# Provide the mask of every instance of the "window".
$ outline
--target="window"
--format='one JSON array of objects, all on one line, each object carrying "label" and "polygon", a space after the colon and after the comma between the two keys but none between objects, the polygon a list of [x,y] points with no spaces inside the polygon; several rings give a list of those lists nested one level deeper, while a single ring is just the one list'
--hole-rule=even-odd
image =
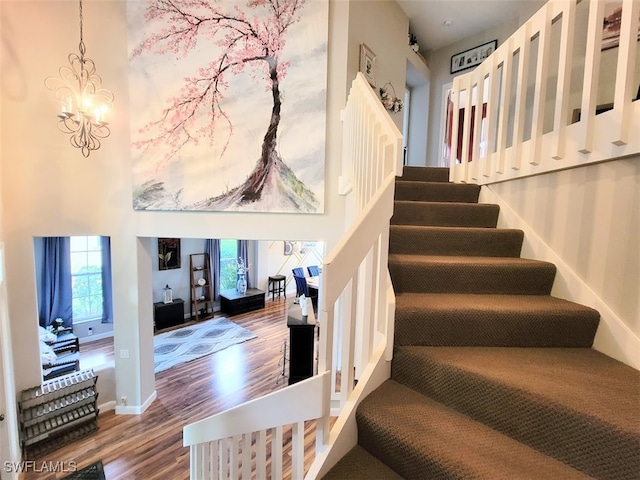
[{"label": "window", "polygon": [[237,274],[238,244],[238,240],[220,239],[220,290],[228,290],[236,288]]},{"label": "window", "polygon": [[74,321],[92,320],[102,318],[103,312],[102,260],[101,241],[100,236],[72,236],[70,240],[71,272],[72,278],[72,307]]}]

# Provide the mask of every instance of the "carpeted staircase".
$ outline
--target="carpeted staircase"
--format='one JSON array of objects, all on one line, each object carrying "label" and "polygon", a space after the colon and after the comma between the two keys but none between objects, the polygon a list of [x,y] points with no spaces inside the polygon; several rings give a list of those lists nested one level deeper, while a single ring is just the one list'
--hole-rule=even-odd
[{"label": "carpeted staircase", "polygon": [[520,257],[523,232],[496,228],[498,206],[477,204],[479,186],[448,183],[448,169],[405,167],[403,177],[396,182],[396,199],[390,234],[389,268],[397,299],[394,358],[391,378],[361,402],[357,410],[358,444],[325,476],[325,480],[446,479],[640,479],[640,372],[591,349],[600,314],[592,309],[550,296],[556,270],[553,264]]}]

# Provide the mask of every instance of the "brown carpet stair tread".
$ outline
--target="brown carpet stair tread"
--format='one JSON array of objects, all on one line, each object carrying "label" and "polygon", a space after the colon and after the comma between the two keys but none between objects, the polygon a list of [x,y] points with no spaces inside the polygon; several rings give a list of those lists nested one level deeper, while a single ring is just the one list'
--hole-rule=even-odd
[{"label": "brown carpet stair tread", "polygon": [[517,295],[426,293],[401,293],[396,296],[396,321],[394,341],[396,345],[514,346],[523,347],[591,347],[600,317],[597,311],[579,304],[547,295]]},{"label": "brown carpet stair tread", "polygon": [[340,461],[328,474],[323,477],[324,480],[403,480],[403,478],[383,463],[360,446],[356,446],[343,457]]},{"label": "brown carpet stair tread", "polygon": [[546,295],[551,292],[556,271],[555,265],[547,262],[520,258],[498,257],[429,256],[425,255],[390,254],[388,262],[391,278],[396,292],[453,293],[479,293],[518,294]]},{"label": "brown carpet stair tread", "polygon": [[412,181],[435,182],[449,182],[449,168],[445,167],[432,167],[428,168],[409,166],[405,166],[403,169],[403,176],[397,179],[398,182],[403,181]]},{"label": "brown carpet stair tread", "polygon": [[397,263],[411,263],[428,265],[433,264],[461,265],[465,266],[474,266],[478,265],[482,267],[487,266],[501,265],[511,266],[513,265],[518,266],[522,265],[529,266],[543,266],[555,271],[555,265],[551,263],[534,259],[505,257],[462,256],[450,255],[426,255],[396,254],[394,253],[389,255],[390,262]]},{"label": "brown carpet stair tread", "polygon": [[403,181],[396,182],[395,191],[395,200],[402,200],[423,201],[428,202],[433,201],[448,202],[477,203],[480,190],[479,185],[461,184],[454,184],[438,182]]},{"label": "brown carpet stair tread", "polygon": [[640,471],[640,421],[638,402],[640,391],[640,373],[635,370],[591,349],[583,348],[560,349],[456,347],[396,347],[394,354],[391,378],[412,389],[512,438],[600,479],[637,479]]},{"label": "brown carpet stair tread", "polygon": [[391,221],[391,225],[419,225],[475,227],[496,228],[499,209],[497,205],[491,205],[472,203],[440,202],[394,201],[394,211]]},{"label": "brown carpet stair tread", "polygon": [[[613,425],[617,429],[637,437],[640,443],[640,419],[637,414],[640,397],[640,372],[592,349],[584,348],[545,348],[445,347],[402,346],[395,349],[401,363],[412,365],[411,371],[402,374],[415,377],[410,386],[416,390],[416,381],[425,386],[418,389],[434,389],[442,392],[442,388],[452,388],[457,379],[462,382],[473,376],[473,383],[497,386],[485,388],[487,392],[515,391],[518,395],[529,398],[529,402],[558,407]],[[438,383],[444,374],[447,378],[442,383]],[[397,367],[391,377],[401,370]]]},{"label": "brown carpet stair tread", "polygon": [[388,380],[363,401],[357,412],[359,428],[365,435],[360,444],[386,463],[403,477],[409,479],[525,479],[584,479],[590,477],[557,460],[545,455],[462,414],[428,398],[392,380]]},{"label": "brown carpet stair tread", "polygon": [[520,257],[523,238],[523,230],[464,227],[445,227],[401,225],[391,225],[390,230],[390,241],[389,252],[396,254],[450,255],[500,257]]}]

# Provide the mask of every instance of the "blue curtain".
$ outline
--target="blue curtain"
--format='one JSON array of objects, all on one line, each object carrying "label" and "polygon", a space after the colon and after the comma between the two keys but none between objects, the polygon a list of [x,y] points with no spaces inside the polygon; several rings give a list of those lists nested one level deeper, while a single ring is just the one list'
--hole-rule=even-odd
[{"label": "blue curtain", "polygon": [[113,323],[112,300],[112,277],[111,262],[110,241],[110,237],[106,236],[101,236],[102,269],[103,311],[102,323]]},{"label": "blue curtain", "polygon": [[215,301],[219,301],[220,285],[220,239],[207,239],[205,245],[205,252],[209,254],[210,268],[210,272],[212,272],[213,277],[212,281],[213,291],[213,298]]},{"label": "blue curtain", "polygon": [[[248,245],[248,240],[238,240],[238,257],[244,261],[244,265],[247,267],[249,266]],[[251,288],[250,275],[250,271],[247,271],[246,279],[247,283],[247,288]]]},{"label": "blue curtain", "polygon": [[42,241],[42,269],[39,305],[39,322],[41,326],[47,327],[57,318],[62,318],[66,327],[72,327],[73,323],[72,314],[72,292],[70,258],[70,242],[69,237],[44,237]]}]

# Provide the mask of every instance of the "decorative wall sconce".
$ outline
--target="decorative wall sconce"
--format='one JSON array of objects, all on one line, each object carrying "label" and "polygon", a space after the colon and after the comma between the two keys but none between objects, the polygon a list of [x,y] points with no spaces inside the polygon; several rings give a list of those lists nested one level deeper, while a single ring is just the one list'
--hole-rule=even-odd
[{"label": "decorative wall sconce", "polygon": [[69,65],[60,67],[59,72],[59,77],[50,77],[45,80],[45,86],[50,90],[55,91],[56,97],[60,102],[61,108],[58,125],[59,130],[70,135],[70,142],[75,148],[80,148],[84,157],[88,157],[91,151],[100,148],[100,141],[111,134],[105,119],[110,106],[114,99],[113,93],[107,89],[102,87],[102,78],[97,74],[94,61],[85,56],[86,48],[83,39],[83,21],[82,0],[79,0],[80,37],[79,48],[79,55],[72,53],[68,54]]},{"label": "decorative wall sconce", "polygon": [[[388,82],[384,86],[379,89],[382,103],[386,109],[395,113],[402,111],[404,104],[403,100],[397,97],[394,88],[392,84]],[[390,94],[387,87],[391,89],[392,94]]]}]

